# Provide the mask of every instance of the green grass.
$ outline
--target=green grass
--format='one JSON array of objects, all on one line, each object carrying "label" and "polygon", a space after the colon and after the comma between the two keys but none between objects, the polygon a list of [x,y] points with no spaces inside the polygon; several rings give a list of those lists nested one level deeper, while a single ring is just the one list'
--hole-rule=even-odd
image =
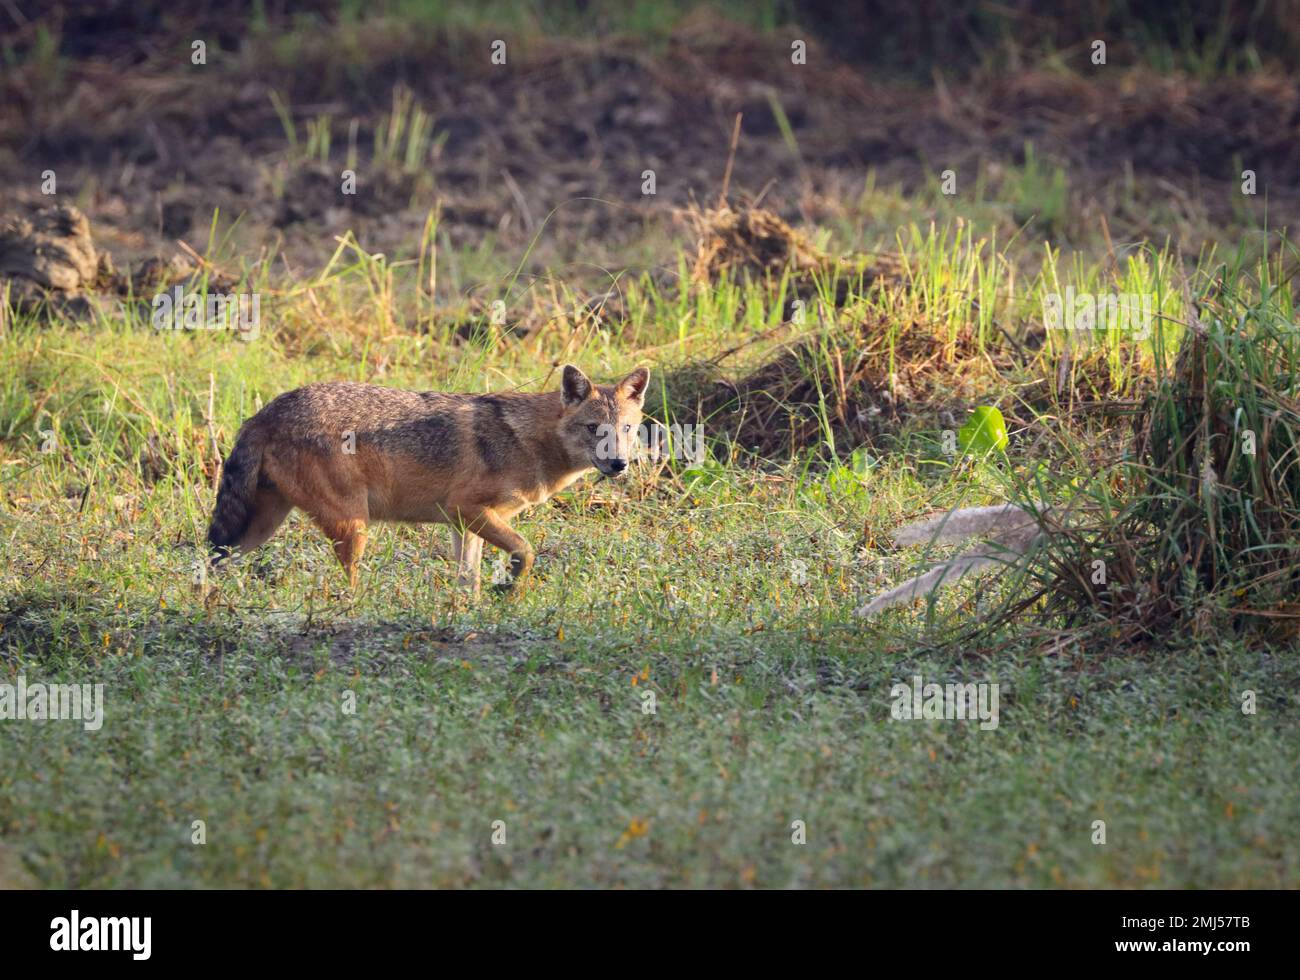
[{"label": "green grass", "polygon": [[[864,506],[810,505],[784,488],[738,474],[696,500],[668,494],[606,512],[589,488],[521,523],[540,551],[538,582],[520,600],[470,605],[455,597],[442,534],[428,528],[383,528],[376,536],[358,596],[346,597],[324,541],[298,520],[271,546],[268,573],[240,567],[218,578],[219,598],[206,613],[190,573],[193,553],[172,543],[196,534],[183,501],[195,488],[163,482],[134,518],[115,508],[108,486],[74,519],[75,498],[46,500],[5,533],[4,644],[7,672],[34,680],[105,683],[105,728],[89,735],[72,723],[8,723],[0,780],[0,828],[40,883],[52,886],[816,885],[1227,886],[1295,884],[1300,855],[1295,836],[1296,659],[1238,647],[1190,648],[1152,660],[1119,656],[1088,664],[1021,651],[943,652],[866,633],[848,616],[871,582],[854,562],[851,531]],[[919,672],[929,679],[995,680],[1002,686],[1000,726],[990,733],[960,723],[891,721],[889,689]],[[865,506],[900,505],[908,479],[883,476],[889,498]],[[1259,691],[1259,714],[1241,714],[1240,691]],[[791,821],[807,821],[808,846],[790,844]],[[206,821],[208,844],[190,844],[192,821]],[[1107,821],[1107,845],[1090,843],[1095,819]],[[491,844],[493,821],[506,821],[507,844]],[[644,835],[618,843],[634,820],[647,823]],[[645,690],[657,696],[656,714],[642,713]],[[356,714],[344,714],[344,692],[356,692]]]},{"label": "green grass", "polygon": [[[1087,425],[1041,405],[1030,421],[1076,443],[1073,455],[1015,433],[1005,463],[946,461],[926,420],[905,425],[886,443],[826,468],[820,447],[757,467],[738,465],[708,430],[717,459],[707,467],[637,468],[623,484],[586,482],[516,523],[539,552],[535,582],[518,598],[471,600],[455,588],[444,529],[380,525],[372,539],[357,593],[349,594],[324,538],[296,516],[260,557],[195,581],[215,466],[207,404],[223,452],[243,419],[279,392],[314,379],[356,378],[404,387],[473,390],[540,385],[554,361],[571,358],[602,380],[647,361],[660,373],[775,331],[736,357],[739,372],[810,332],[780,325],[787,281],[670,289],[638,275],[619,279],[632,320],[622,330],[572,321],[519,342],[461,344],[427,329],[429,262],[449,275],[432,218],[421,254],[384,261],[345,241],[320,273],[282,284],[253,269],[266,294],[263,333],[249,344],[218,333],[160,333],[111,313],[85,327],[10,318],[0,336],[0,681],[104,683],[107,719],[96,734],[69,722],[0,722],[0,865],[43,886],[755,886],[1294,887],[1300,877],[1295,645],[1227,633],[1133,649],[1046,652],[1029,619],[947,646],[935,623],[976,623],[997,579],[946,593],[933,617],[921,606],[867,624],[851,615],[882,584],[909,575],[920,558],[879,544],[902,520],[935,508],[995,501],[1047,462],[1053,500],[1090,474]],[[1179,298],[1183,269],[1161,252],[1140,252],[1117,268],[1104,256],[1043,259],[1031,242],[1000,251],[993,235],[959,224],[899,232],[905,275],[850,298],[823,331],[806,371],[816,379],[833,370],[836,338],[857,319],[917,320],[946,342],[967,330],[980,341],[968,361],[937,364],[944,385],[957,370],[981,371],[981,402],[1011,407],[1016,392],[1054,372],[1060,352],[1051,342],[1017,362],[1046,290],[1134,288]],[[1000,684],[1000,725],[990,732],[961,722],[892,721],[890,689],[919,673],[928,681],[988,681]],[[1157,347],[1103,334],[1081,340],[1135,389],[1153,377]],[[527,285],[500,256],[499,292],[520,316],[572,309],[571,294]],[[1294,318],[1280,272],[1257,284],[1250,316]],[[137,458],[151,435],[169,464],[158,482],[144,482]],[[1258,713],[1242,714],[1242,692],[1257,692]],[[806,822],[807,845],[791,843],[793,821]],[[193,821],[206,822],[207,844],[191,844]],[[832,442],[828,391],[821,390],[824,431]],[[1093,844],[1095,820],[1106,821],[1106,844]]]},{"label": "green grass", "polygon": [[[890,655],[841,635],[815,643],[783,630],[753,640],[697,614],[692,625],[651,615],[621,634],[597,617],[569,616],[565,640],[515,624],[511,640],[485,626],[482,642],[437,645],[417,618],[370,636],[365,618],[317,623],[195,625],[184,613],[140,612],[124,618],[148,637],[75,668],[40,673],[103,681],[109,690],[108,721],[95,737],[64,724],[20,725],[9,738],[3,777],[4,838],[43,885],[73,887],[747,886],[1283,887],[1295,884],[1300,858],[1293,832],[1300,810],[1292,785],[1297,762],[1293,710],[1279,692],[1296,688],[1295,663],[1231,651],[1191,651],[1171,669],[1139,673],[1120,661],[1091,677],[1042,660],[963,663]],[[946,722],[891,722],[886,691],[918,669],[930,676],[994,677],[1003,685],[1001,726],[993,733]],[[1238,688],[1274,692],[1254,718],[1238,711]],[[340,665],[325,652],[351,631],[364,650]],[[659,696],[656,715],[643,715],[639,693],[648,688]],[[206,821],[207,845],[191,844],[194,820]],[[806,822],[807,845],[791,843],[794,820]],[[1094,820],[1106,821],[1106,845],[1092,844]],[[85,655],[74,641],[58,646],[68,660]],[[341,713],[347,691],[356,692],[356,715]],[[505,843],[491,843],[497,820],[505,822]],[[207,644],[229,644],[219,658]]]}]

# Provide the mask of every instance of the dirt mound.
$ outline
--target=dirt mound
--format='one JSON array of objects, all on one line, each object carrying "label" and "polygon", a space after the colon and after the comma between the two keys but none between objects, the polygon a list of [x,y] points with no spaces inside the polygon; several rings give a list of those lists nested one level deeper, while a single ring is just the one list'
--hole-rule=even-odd
[{"label": "dirt mound", "polygon": [[31,217],[9,217],[0,222],[0,294],[7,288],[11,303],[22,310],[51,297],[65,303],[79,297],[83,290],[93,287],[101,272],[101,258],[93,243],[87,218],[73,206],[59,205],[38,211]]},{"label": "dirt mound", "polygon": [[792,316],[794,299],[813,300],[826,289],[833,290],[834,306],[842,306],[855,291],[860,294],[877,278],[897,278],[901,273],[901,263],[897,256],[856,254],[836,257],[819,249],[802,233],[770,210],[745,205],[735,211],[725,203],[716,209],[687,208],[678,214],[696,237],[695,259],[692,268],[692,281],[705,286],[728,276],[750,276],[772,279],[788,274],[794,291],[784,315]]},{"label": "dirt mound", "polygon": [[719,438],[761,459],[780,460],[812,448],[828,455],[832,439],[837,456],[861,446],[877,446],[889,440],[909,419],[936,423],[962,414],[977,390],[978,372],[987,369],[987,359],[979,356],[968,331],[947,338],[931,325],[918,322],[891,325],[882,318],[870,318],[792,344],[733,382],[721,372],[719,360],[687,364],[664,380],[669,403],[675,409],[674,421],[702,424],[710,438]]},{"label": "dirt mound", "polygon": [[814,273],[828,270],[832,265],[832,258],[815,247],[806,237],[772,212],[759,208],[744,208],[736,212],[725,204],[715,210],[688,209],[684,213],[686,220],[693,228],[697,237],[696,256],[692,273],[694,281],[704,283],[713,282],[729,272],[740,270],[761,274],[780,274],[787,268],[796,274]]},{"label": "dirt mound", "polygon": [[8,294],[8,305],[19,313],[79,319],[90,315],[99,299],[148,301],[149,296],[178,284],[183,287],[201,279],[204,290],[210,292],[232,292],[237,284],[233,278],[210,271],[205,275],[185,256],[151,256],[124,273],[116,270],[111,253],[96,247],[87,217],[71,205],[57,205],[36,210],[27,216],[10,216],[0,219],[0,302]]}]

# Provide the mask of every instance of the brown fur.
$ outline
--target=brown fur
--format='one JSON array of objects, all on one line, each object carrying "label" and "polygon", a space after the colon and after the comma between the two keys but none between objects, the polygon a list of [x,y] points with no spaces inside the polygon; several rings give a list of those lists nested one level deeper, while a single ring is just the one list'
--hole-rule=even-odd
[{"label": "brown fur", "polygon": [[508,523],[522,509],[543,502],[593,468],[613,477],[626,466],[636,439],[649,373],[640,368],[613,386],[595,386],[572,365],[564,367],[561,390],[538,394],[510,393],[479,395],[404,391],[357,383],[312,384],[280,395],[245,423],[225,464],[208,536],[217,558],[256,548],[271,537],[294,506],[305,511],[333,542],[335,553],[355,588],[369,522],[377,520],[452,524],[461,582],[477,586],[482,539],[510,554],[512,585],[527,575],[533,564],[533,549]]}]

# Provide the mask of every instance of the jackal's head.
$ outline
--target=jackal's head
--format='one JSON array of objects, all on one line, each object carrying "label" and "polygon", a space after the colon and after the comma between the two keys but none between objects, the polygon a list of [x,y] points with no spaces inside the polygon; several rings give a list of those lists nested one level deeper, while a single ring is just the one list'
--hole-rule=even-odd
[{"label": "jackal's head", "polygon": [[593,385],[580,369],[567,364],[563,370],[561,394],[564,410],[559,426],[560,436],[572,461],[593,466],[606,476],[617,476],[626,469],[635,448],[649,376],[647,368],[639,368],[614,385]]}]

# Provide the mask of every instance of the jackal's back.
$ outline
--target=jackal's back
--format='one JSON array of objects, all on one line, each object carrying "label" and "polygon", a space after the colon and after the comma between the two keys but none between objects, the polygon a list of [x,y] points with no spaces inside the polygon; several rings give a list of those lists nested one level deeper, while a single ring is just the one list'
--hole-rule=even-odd
[{"label": "jackal's back", "polygon": [[432,465],[445,465],[457,457],[460,438],[458,416],[468,410],[475,396],[469,394],[409,391],[359,383],[339,382],[310,384],[278,396],[250,420],[249,426],[263,428],[277,444],[312,449],[329,455],[340,451],[342,446],[371,445],[383,450],[418,456]]}]

